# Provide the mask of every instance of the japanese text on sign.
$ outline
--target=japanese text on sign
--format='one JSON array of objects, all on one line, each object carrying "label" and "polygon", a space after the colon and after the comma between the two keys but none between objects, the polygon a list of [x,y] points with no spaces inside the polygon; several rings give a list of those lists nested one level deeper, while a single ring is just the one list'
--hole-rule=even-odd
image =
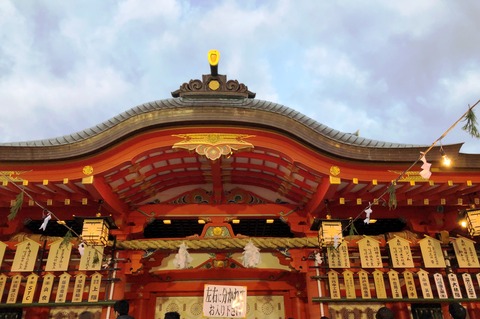
[{"label": "japanese text on sign", "polygon": [[234,286],[212,285],[207,284],[204,288],[203,315],[207,317],[218,317],[241,318],[246,318],[247,289],[245,286]]}]

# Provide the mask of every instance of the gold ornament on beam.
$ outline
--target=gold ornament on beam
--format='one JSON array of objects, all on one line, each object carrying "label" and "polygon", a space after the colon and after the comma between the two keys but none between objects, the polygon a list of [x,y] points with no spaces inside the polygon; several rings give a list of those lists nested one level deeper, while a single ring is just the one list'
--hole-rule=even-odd
[{"label": "gold ornament on beam", "polygon": [[219,158],[223,155],[228,157],[232,155],[234,151],[252,149],[255,147],[250,143],[243,140],[247,138],[254,137],[254,135],[223,133],[193,133],[189,134],[172,135],[183,139],[183,141],[178,142],[173,145],[172,148],[179,148],[192,151],[194,150],[197,154],[206,156],[209,160],[215,160]]}]

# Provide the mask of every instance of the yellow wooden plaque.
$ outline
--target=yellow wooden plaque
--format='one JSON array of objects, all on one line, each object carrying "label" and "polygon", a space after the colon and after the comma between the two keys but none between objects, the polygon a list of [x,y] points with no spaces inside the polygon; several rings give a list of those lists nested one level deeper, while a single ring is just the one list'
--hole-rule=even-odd
[{"label": "yellow wooden plaque", "polygon": [[350,268],[350,264],[348,248],[348,244],[345,240],[341,242],[341,243],[336,249],[332,247],[329,247],[327,251],[328,261],[329,268]]},{"label": "yellow wooden plaque", "polygon": [[420,269],[417,273],[419,280],[419,284],[421,288],[422,291],[422,295],[424,299],[433,299],[433,293],[431,285],[428,274],[430,274],[428,272],[422,269]]},{"label": "yellow wooden plaque", "polygon": [[438,298],[443,299],[447,299],[448,297],[448,296],[445,284],[443,278],[442,274],[438,273],[435,273],[434,276],[434,280],[436,287],[437,292],[438,294]]},{"label": "yellow wooden plaque", "polygon": [[361,295],[362,299],[371,299],[370,284],[368,276],[369,275],[368,272],[362,269],[360,270],[359,270],[357,274],[359,278],[359,280]]},{"label": "yellow wooden plaque", "polygon": [[380,299],[381,298],[387,298],[385,283],[384,279],[383,272],[377,269],[374,271],[373,272],[374,282],[376,293],[376,297]]},{"label": "yellow wooden plaque", "polygon": [[102,276],[100,273],[96,272],[91,276],[91,281],[90,285],[88,301],[90,302],[94,302],[98,301],[99,297],[101,284]]},{"label": "yellow wooden plaque", "polygon": [[13,275],[11,282],[9,293],[7,297],[7,304],[16,303],[19,290],[21,283],[23,277],[19,274],[18,274],[14,276]]},{"label": "yellow wooden plaque", "polygon": [[63,239],[59,239],[51,244],[46,265],[45,267],[45,271],[67,271],[70,259],[72,248],[72,243],[63,244],[62,246]]},{"label": "yellow wooden plaque", "polygon": [[0,304],[2,301],[2,299],[6,284],[8,277],[4,274],[0,274]]},{"label": "yellow wooden plaque", "polygon": [[429,236],[425,235],[425,238],[421,239],[419,242],[422,256],[425,268],[445,268],[446,266],[440,241],[436,239]]},{"label": "yellow wooden plaque", "polygon": [[379,247],[380,242],[366,235],[365,237],[357,241],[360,256],[361,264],[362,268],[382,268],[383,266],[381,255],[380,246]]},{"label": "yellow wooden plaque", "polygon": [[[103,246],[95,246],[87,245],[84,250],[84,252],[82,256],[81,257],[79,268],[80,271],[85,271],[100,270],[101,268],[103,256],[104,248]],[[98,259],[97,263],[96,259]]]},{"label": "yellow wooden plaque", "polygon": [[331,270],[327,272],[329,284],[330,293],[330,297],[333,299],[340,299],[341,297],[339,281],[338,276],[338,272],[334,271],[335,270]]},{"label": "yellow wooden plaque", "polygon": [[353,272],[349,270],[345,270],[343,273],[345,289],[346,291],[346,298],[349,299],[354,299],[356,298],[355,289],[355,284],[354,279]]},{"label": "yellow wooden plaque", "polygon": [[4,243],[0,241],[0,266],[3,262],[3,260],[5,253],[7,245],[7,244]]},{"label": "yellow wooden plaque", "polygon": [[394,268],[413,268],[414,266],[412,254],[410,248],[410,242],[407,240],[397,236],[394,237],[394,238],[388,241],[388,244],[391,257],[391,261]]},{"label": "yellow wooden plaque", "polygon": [[403,272],[403,275],[405,283],[407,294],[408,298],[413,299],[418,299],[418,295],[417,295],[413,272],[407,270]]},{"label": "yellow wooden plaque", "polygon": [[22,303],[27,304],[33,303],[33,300],[38,280],[38,275],[34,273],[33,273],[28,276],[27,275],[27,280],[22,300]]},{"label": "yellow wooden plaque", "polygon": [[474,246],[475,242],[471,240],[464,237],[459,236],[459,237],[453,240],[453,245],[457,261],[460,268],[480,268],[479,260]]},{"label": "yellow wooden plaque", "polygon": [[69,282],[70,282],[71,275],[67,273],[63,273],[59,278],[59,281],[56,294],[55,303],[65,303],[68,291]]},{"label": "yellow wooden plaque", "polygon": [[27,239],[17,245],[17,246],[11,270],[13,272],[33,272],[38,252],[41,245],[33,240],[27,238]]},{"label": "yellow wooden plaque", "polygon": [[394,299],[402,299],[403,297],[401,289],[400,281],[399,279],[398,272],[392,269],[388,272],[389,281],[392,297]]},{"label": "yellow wooden plaque", "polygon": [[82,302],[83,297],[83,293],[86,279],[86,274],[84,273],[78,273],[75,277],[75,281],[73,291],[72,302]]},{"label": "yellow wooden plaque", "polygon": [[450,286],[452,293],[454,299],[460,299],[462,298],[462,294],[458,280],[458,279],[457,275],[453,273],[450,273],[447,275]]},{"label": "yellow wooden plaque", "polygon": [[52,273],[48,273],[44,275],[40,294],[39,299],[39,303],[49,303],[50,301],[51,294],[55,277]]},{"label": "yellow wooden plaque", "polygon": [[464,284],[465,289],[467,293],[467,297],[471,299],[476,299],[477,297],[475,290],[474,284],[470,273],[464,273],[463,272],[462,277]]}]

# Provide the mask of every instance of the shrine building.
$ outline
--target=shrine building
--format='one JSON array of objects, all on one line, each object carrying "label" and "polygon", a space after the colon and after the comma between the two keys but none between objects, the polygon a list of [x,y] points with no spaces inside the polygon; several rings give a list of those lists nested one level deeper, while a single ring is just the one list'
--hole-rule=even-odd
[{"label": "shrine building", "polygon": [[[258,99],[247,85],[218,73],[218,51],[208,53],[210,72],[183,84],[172,83],[172,97],[139,105],[95,126],[76,133],[50,139],[0,144],[0,318],[75,318],[86,309],[93,312],[97,319],[115,318],[112,303],[123,298],[129,301],[131,315],[137,319],[162,319],[167,311],[178,311],[182,318],[304,319],[325,316],[331,319],[374,319],[378,308],[385,306],[393,311],[396,319],[417,319],[428,311],[435,319],[449,318],[448,305],[459,301],[467,310],[470,319],[480,319],[480,265],[479,261],[480,209],[480,154],[461,153],[462,143],[446,145],[411,145],[373,140],[330,128],[284,105]],[[452,161],[449,167],[442,165],[446,155]]]}]

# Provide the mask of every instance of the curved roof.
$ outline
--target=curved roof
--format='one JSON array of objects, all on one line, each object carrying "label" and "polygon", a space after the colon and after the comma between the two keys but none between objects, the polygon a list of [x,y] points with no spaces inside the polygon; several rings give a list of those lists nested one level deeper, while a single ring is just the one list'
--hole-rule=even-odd
[{"label": "curved roof", "polygon": [[[48,139],[0,144],[0,149],[6,150],[0,154],[0,160],[12,161],[31,161],[73,158],[96,152],[133,134],[157,127],[169,127],[181,125],[191,125],[202,124],[252,127],[281,131],[285,134],[322,152],[329,153],[334,156],[365,161],[394,161],[403,160],[408,161],[417,159],[419,152],[424,150],[429,146],[385,142],[364,138],[353,134],[338,131],[316,121],[286,106],[268,101],[245,98],[235,99],[229,98],[179,97],[150,102],[135,107],[93,127],[69,135]],[[461,144],[443,146],[450,154],[459,152]]]},{"label": "curved roof", "polygon": [[[154,111],[167,110],[180,110],[192,107],[226,107],[239,110],[246,109],[254,110],[272,113],[284,116],[293,120],[305,126],[315,132],[325,137],[336,141],[340,143],[362,147],[393,148],[428,147],[425,145],[418,145],[386,142],[360,137],[354,134],[339,131],[322,124],[295,110],[283,105],[277,103],[261,100],[244,98],[246,99],[235,100],[226,98],[213,100],[209,99],[171,98],[169,99],[159,100],[146,103],[139,105],[97,125],[75,133],[54,138],[21,142],[1,143],[0,146],[15,146],[42,147],[55,146],[75,143],[92,137],[108,130],[136,116]],[[237,118],[235,121],[242,122],[242,118]],[[214,116],[210,121],[215,121]]]}]

